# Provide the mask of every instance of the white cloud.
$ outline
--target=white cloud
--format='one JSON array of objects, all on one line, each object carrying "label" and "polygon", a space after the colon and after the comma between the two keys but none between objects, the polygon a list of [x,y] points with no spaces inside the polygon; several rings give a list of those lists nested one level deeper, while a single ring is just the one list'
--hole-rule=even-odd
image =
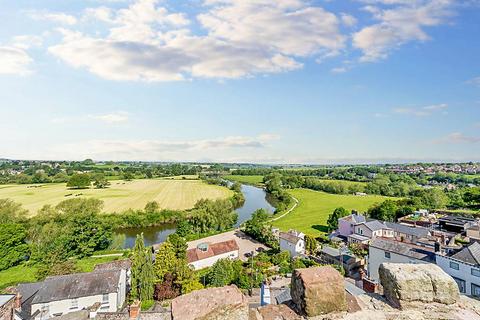
[{"label": "white cloud", "polygon": [[438,104],[434,105],[431,105],[418,108],[403,107],[397,108],[394,109],[393,112],[399,114],[411,115],[419,117],[422,117],[429,116],[437,112],[444,111],[441,113],[445,114],[447,112],[445,111],[448,107],[448,104]]},{"label": "white cloud", "polygon": [[128,112],[122,111],[119,111],[110,113],[105,114],[95,115],[90,115],[89,118],[101,121],[109,124],[122,123],[127,122],[129,119],[130,114]]},{"label": "white cloud", "polygon": [[390,8],[384,9],[375,6],[369,5],[364,8],[366,11],[370,12],[379,23],[365,27],[359,31],[353,34],[353,46],[363,52],[361,59],[362,62],[373,61],[386,58],[392,50],[409,41],[425,41],[430,38],[423,28],[428,27],[437,26],[445,22],[447,17],[452,15],[453,0],[415,0],[411,1],[393,0],[385,0],[381,1],[367,1],[370,3],[381,3],[395,6]]},{"label": "white cloud", "polygon": [[347,72],[348,70],[348,68],[346,67],[336,67],[331,69],[331,72],[336,74],[343,73]]},{"label": "white cloud", "polygon": [[240,149],[260,149],[267,148],[270,141],[278,139],[277,135],[265,134],[254,137],[236,136],[231,136],[213,139],[176,141],[164,140],[92,140],[69,144],[65,144],[54,147],[51,151],[53,156],[65,159],[78,159],[86,157],[96,159],[133,160],[163,160],[167,159],[176,160],[187,160],[198,159],[198,155],[207,153],[211,155],[218,155],[218,150],[222,151]]},{"label": "white cloud", "polygon": [[37,20],[52,21],[50,22],[58,23],[71,26],[76,24],[77,22],[77,18],[71,15],[63,13],[55,12],[50,12],[43,11],[39,12],[31,12],[30,15],[31,18]]},{"label": "white cloud", "polygon": [[439,143],[480,143],[480,137],[474,136],[467,136],[462,133],[458,132],[455,132],[450,134],[446,137],[437,141]]},{"label": "white cloud", "polygon": [[41,36],[35,35],[20,35],[18,36],[14,36],[12,39],[12,46],[22,49],[28,49],[32,47],[38,47],[42,45],[43,43],[43,39]]},{"label": "white cloud", "polygon": [[197,16],[198,20],[207,33],[196,36],[190,28],[190,21],[185,14],[169,12],[166,8],[158,6],[159,0],[137,0],[127,8],[116,10],[105,7],[87,9],[84,16],[85,21],[93,20],[104,22],[109,26],[108,35],[101,37],[96,34],[91,34],[70,30],[61,30],[63,37],[62,42],[50,47],[48,51],[76,68],[83,68],[103,78],[115,80],[166,81],[184,80],[192,77],[215,78],[238,78],[262,74],[283,72],[301,68],[303,65],[299,58],[315,56],[319,58],[338,54],[344,47],[346,38],[339,32],[339,19],[333,14],[321,8],[307,5],[304,1],[292,0],[278,2],[245,0],[209,0],[204,2],[204,7],[207,11]]},{"label": "white cloud", "polygon": [[31,73],[30,66],[33,60],[26,51],[21,48],[17,47],[9,46],[0,46],[0,74],[17,75],[26,75]]},{"label": "white cloud", "polygon": [[344,25],[348,27],[351,27],[356,25],[358,21],[355,17],[349,14],[343,13],[341,13],[341,20]]},{"label": "white cloud", "polygon": [[478,77],[476,77],[471,79],[467,81],[467,83],[480,87],[480,76]]}]

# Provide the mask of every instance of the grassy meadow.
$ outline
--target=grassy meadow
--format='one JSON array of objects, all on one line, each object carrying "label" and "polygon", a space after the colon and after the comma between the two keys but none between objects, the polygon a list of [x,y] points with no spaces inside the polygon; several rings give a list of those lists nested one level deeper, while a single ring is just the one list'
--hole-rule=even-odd
[{"label": "grassy meadow", "polygon": [[65,183],[57,184],[29,185],[0,185],[0,198],[9,198],[19,203],[33,215],[46,204],[55,205],[64,200],[79,197],[91,197],[104,200],[104,212],[121,212],[130,208],[135,209],[142,209],[150,201],[157,201],[161,208],[182,210],[192,208],[199,199],[217,199],[230,197],[233,193],[229,189],[214,185],[209,185],[199,180],[177,179],[145,179],[129,181],[117,180],[111,181],[111,185],[105,189],[68,189]]},{"label": "grassy meadow", "polygon": [[372,205],[388,199],[387,197],[372,195],[365,196],[343,195],[332,194],[305,189],[295,189],[288,191],[291,195],[298,199],[299,203],[295,210],[278,220],[273,222],[273,225],[283,230],[295,229],[316,237],[327,232],[326,223],[329,215],[338,207],[343,207],[348,210],[366,211]]},{"label": "grassy meadow", "polygon": [[245,184],[254,185],[262,185],[263,183],[263,176],[261,175],[227,175],[223,177],[225,178],[225,179],[233,182],[237,182]]}]

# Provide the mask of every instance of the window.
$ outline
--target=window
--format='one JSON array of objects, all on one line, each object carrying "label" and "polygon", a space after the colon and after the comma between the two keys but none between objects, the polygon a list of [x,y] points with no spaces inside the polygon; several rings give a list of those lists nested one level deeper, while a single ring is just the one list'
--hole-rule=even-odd
[{"label": "window", "polygon": [[472,283],[471,286],[471,295],[475,297],[480,297],[480,286]]},{"label": "window", "polygon": [[455,281],[457,284],[459,288],[460,293],[466,293],[466,284],[464,280],[454,277],[452,277]]},{"label": "window", "polygon": [[390,252],[385,252],[385,258],[390,259],[391,257],[391,256]]},{"label": "window", "polygon": [[480,277],[480,270],[478,269],[476,269],[472,268],[471,271],[471,275],[478,277]]},{"label": "window", "polygon": [[77,309],[78,307],[78,299],[75,298],[71,300],[71,305],[70,309]]},{"label": "window", "polygon": [[108,304],[109,302],[109,295],[107,294],[103,294],[102,297],[102,304]]},{"label": "window", "polygon": [[451,261],[450,262],[450,268],[455,270],[459,270],[459,264],[455,262]]}]

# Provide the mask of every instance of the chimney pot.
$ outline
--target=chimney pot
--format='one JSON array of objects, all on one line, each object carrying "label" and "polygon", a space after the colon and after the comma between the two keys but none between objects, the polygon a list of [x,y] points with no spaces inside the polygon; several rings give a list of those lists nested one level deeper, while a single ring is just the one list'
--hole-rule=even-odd
[{"label": "chimney pot", "polygon": [[17,293],[15,298],[14,305],[15,309],[19,310],[21,309],[22,299],[22,295],[19,293]]},{"label": "chimney pot", "polygon": [[139,300],[135,300],[129,308],[129,317],[131,320],[140,318],[139,317],[140,313],[141,302]]}]

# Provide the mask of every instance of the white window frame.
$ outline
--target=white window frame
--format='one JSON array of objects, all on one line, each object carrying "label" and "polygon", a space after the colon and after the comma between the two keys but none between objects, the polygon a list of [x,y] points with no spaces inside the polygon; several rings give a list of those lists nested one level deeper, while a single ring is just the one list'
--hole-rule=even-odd
[{"label": "white window frame", "polygon": [[76,298],[72,298],[70,302],[71,303],[70,308],[71,310],[76,309],[78,309],[78,299]]},{"label": "white window frame", "polygon": [[459,270],[459,263],[452,261],[449,262],[449,267],[454,270]]},{"label": "white window frame", "polygon": [[384,252],[384,257],[387,259],[391,259],[391,253],[387,251]]},{"label": "white window frame", "polygon": [[480,271],[479,269],[471,268],[471,275],[475,276],[476,277],[480,277]]}]

